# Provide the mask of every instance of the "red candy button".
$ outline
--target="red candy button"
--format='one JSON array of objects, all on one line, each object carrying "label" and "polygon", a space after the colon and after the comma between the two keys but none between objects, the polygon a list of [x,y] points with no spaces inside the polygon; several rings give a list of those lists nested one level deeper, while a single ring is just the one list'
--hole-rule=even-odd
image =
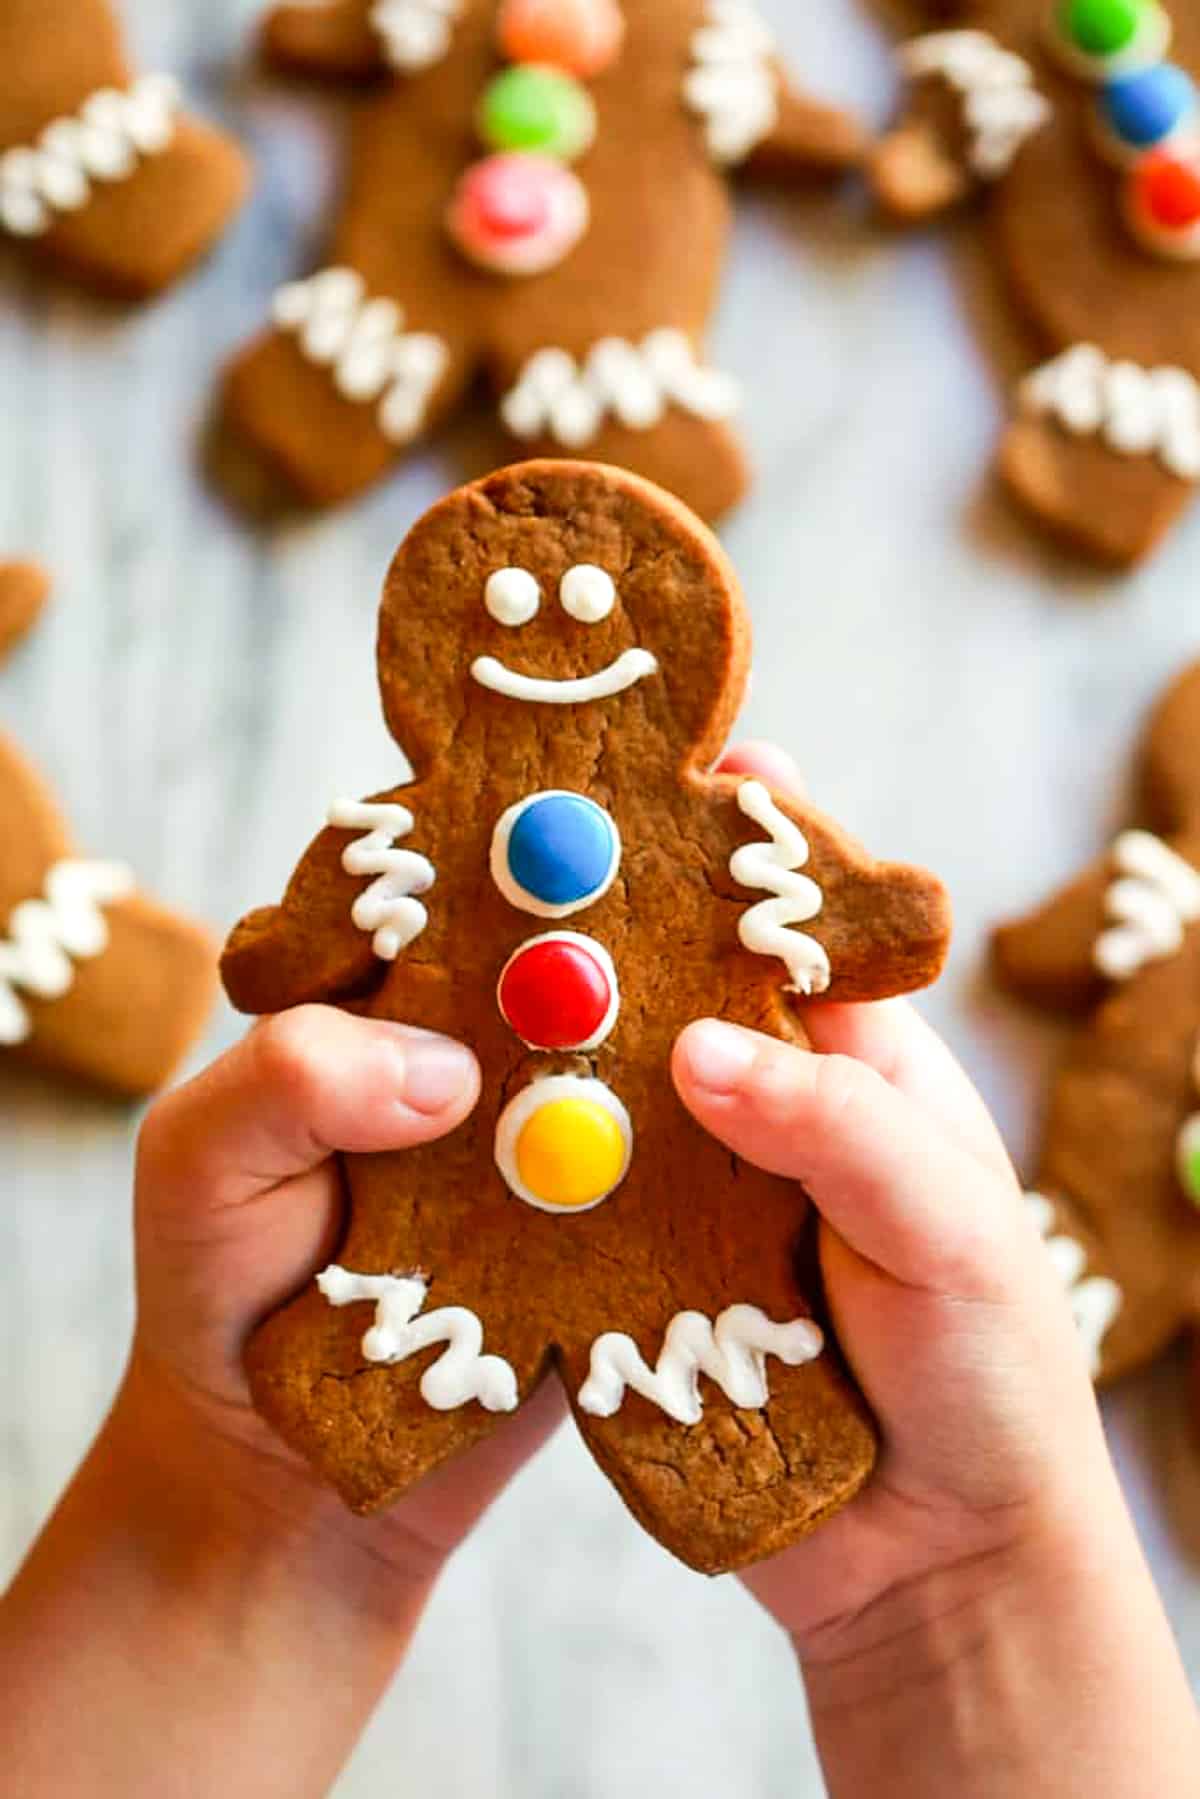
[{"label": "red candy button", "polygon": [[615,970],[608,952],[589,938],[576,933],[560,932],[533,939],[516,951],[501,974],[497,997],[502,1015],[512,1030],[531,1048],[550,1051],[582,1050],[597,1047],[610,1033],[616,1021],[619,999]]},{"label": "red candy button", "polygon": [[1200,221],[1200,164],[1194,161],[1183,161],[1175,154],[1165,151],[1148,153],[1137,163],[1133,176],[1136,204],[1148,221],[1164,231],[1187,231]]}]

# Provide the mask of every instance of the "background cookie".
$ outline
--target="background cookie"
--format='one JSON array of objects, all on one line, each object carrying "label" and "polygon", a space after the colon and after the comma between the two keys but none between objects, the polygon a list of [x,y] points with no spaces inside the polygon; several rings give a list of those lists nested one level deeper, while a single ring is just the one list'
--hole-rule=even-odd
[{"label": "background cookie", "polygon": [[1200,1322],[1200,803],[1200,664],[1194,664],[1167,690],[1148,726],[1140,771],[1139,828],[1120,833],[1108,854],[1029,918],[1002,928],[995,937],[995,967],[1004,984],[1038,1004],[1082,1013],[1082,1024],[1053,1086],[1033,1205],[1068,1289],[1100,1378],[1110,1380],[1153,1359],[1184,1330]]},{"label": "background cookie", "polygon": [[916,219],[985,192],[992,244],[1013,294],[1050,358],[1022,381],[1000,449],[999,470],[1011,491],[1039,520],[1090,555],[1121,564],[1148,554],[1190,500],[1200,469],[1200,160],[1193,80],[1200,67],[1200,9],[1193,0],[1175,0],[1164,10],[1152,0],[1080,0],[1056,11],[1037,0],[977,0],[927,8],[936,30],[900,46],[899,66],[913,83],[908,116],[876,149],[869,166],[880,202],[898,218]]},{"label": "background cookie", "polygon": [[[0,1060],[13,1057],[131,1098],[150,1093],[167,1080],[203,1028],[215,998],[215,948],[208,933],[138,893],[132,871],[120,862],[82,857],[73,846],[57,805],[40,777],[10,739],[0,736]],[[16,634],[5,630],[6,618],[27,625],[48,590],[46,578],[31,565],[0,565],[0,656]]]},{"label": "background cookie", "polygon": [[240,204],[249,181],[246,161],[231,139],[183,113],[181,91],[169,76],[134,74],[126,60],[118,24],[106,0],[6,0],[0,12],[0,235],[27,245],[64,272],[97,287],[136,298],[167,286],[209,248]]},{"label": "background cookie", "polygon": [[[739,401],[735,384],[705,363],[703,344],[725,254],[730,215],[726,177],[735,167],[781,179],[848,165],[861,153],[860,133],[844,115],[797,96],[774,57],[770,37],[747,0],[604,0],[575,6],[577,34],[549,37],[539,9],[474,0],[451,6],[350,4],[281,8],[267,16],[263,44],[275,62],[327,75],[392,75],[393,80],[356,118],[343,208],[322,273],[277,294],[273,329],[235,359],[224,386],[224,413],[234,434],[308,503],[332,504],[364,488],[464,402],[477,379],[492,392],[504,428],[533,449],[587,454],[655,477],[711,519],[726,511],[745,489],[746,465],[732,422]],[[527,58],[536,44],[555,68],[533,67]],[[566,43],[590,52],[598,29],[603,53],[572,57]]]},{"label": "background cookie", "polygon": [[[711,536],[675,501],[632,476],[594,466],[544,462],[505,471],[449,497],[414,529],[394,561],[380,616],[379,675],[388,727],[413,758],[418,783],[364,803],[338,802],[279,906],[250,915],[231,936],[222,967],[230,998],[251,1013],[322,999],[466,1037],[482,1058],[483,1101],[451,1141],[410,1154],[346,1159],[352,1218],[337,1266],[257,1335],[248,1358],[256,1404],[359,1510],[379,1506],[496,1424],[557,1363],[588,1445],[639,1520],[682,1560],[711,1572],[769,1553],[810,1528],[857,1491],[873,1464],[873,1436],[860,1404],[809,1321],[817,1285],[797,1187],[731,1161],[684,1112],[668,1076],[671,1045],[684,1022],[709,1012],[796,1037],[784,988],[853,1001],[909,990],[935,978],[948,947],[948,906],[939,883],[915,869],[875,862],[821,814],[776,802],[760,783],[708,775],[743,697],[749,627],[732,570]],[[770,1356],[765,1389],[746,1370],[747,1331]],[[439,1357],[414,1353],[453,1342],[460,1375]],[[714,1377],[695,1389],[696,1356]]]}]

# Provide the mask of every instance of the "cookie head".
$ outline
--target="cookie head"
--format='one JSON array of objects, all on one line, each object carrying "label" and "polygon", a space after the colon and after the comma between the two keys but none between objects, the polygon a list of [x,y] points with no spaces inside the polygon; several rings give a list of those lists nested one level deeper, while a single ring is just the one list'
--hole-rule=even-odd
[{"label": "cookie head", "polygon": [[748,623],[735,575],[711,534],[676,501],[644,481],[597,466],[540,461],[509,469],[454,495],[424,519],[401,548],[389,576],[380,620],[379,674],[388,726],[416,762],[445,756],[465,732],[516,753],[552,742],[560,756],[572,740],[595,761],[597,743],[667,753],[673,766],[707,763],[722,746],[742,696],[749,653]]}]

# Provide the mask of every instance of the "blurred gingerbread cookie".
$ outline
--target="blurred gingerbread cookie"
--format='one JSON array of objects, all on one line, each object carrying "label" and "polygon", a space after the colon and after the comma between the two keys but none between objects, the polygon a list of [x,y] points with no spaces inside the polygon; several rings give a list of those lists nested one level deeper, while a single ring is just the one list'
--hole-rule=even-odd
[{"label": "blurred gingerbread cookie", "polygon": [[[203,1028],[216,994],[215,946],[206,932],[138,892],[132,872],[122,863],[81,856],[74,847],[57,805],[42,779],[10,739],[0,733],[0,1061],[15,1058],[129,1098],[148,1094],[167,1080]],[[37,570],[0,566],[0,656],[5,648],[6,620],[26,628],[48,585]]]},{"label": "blurred gingerbread cookie", "polygon": [[856,162],[863,140],[846,115],[802,97],[791,86],[749,0],[335,0],[334,4],[276,7],[265,20],[265,52],[278,65],[328,76],[392,78],[355,121],[345,205],[323,271],[278,293],[271,330],[235,359],[225,383],[225,415],[237,438],[309,504],[333,504],[365,488],[465,402],[482,379],[511,435],[537,451],[582,453],[652,475],[711,519],[729,509],[748,478],[735,421],[737,384],[707,363],[703,346],[726,253],[731,173],[793,180]]},{"label": "blurred gingerbread cookie", "polygon": [[691,1566],[716,1572],[780,1549],[850,1499],[871,1472],[876,1444],[863,1407],[813,1316],[820,1292],[801,1190],[732,1158],[687,1115],[670,1082],[671,1048],[686,1022],[713,1013],[796,1040],[803,1035],[788,993],[847,1001],[911,991],[936,977],[949,944],[948,901],[934,876],[872,858],[831,820],[748,779],[710,774],[742,701],[749,664],[749,624],[734,572],[713,537],[677,501],[633,476],[593,465],[544,462],[509,469],[454,494],[419,523],[398,552],[384,591],[377,662],[387,724],[416,765],[417,785],[336,803],[278,905],[251,914],[232,934],[222,963],[226,988],[239,1009],[263,1014],[315,999],[453,1034],[474,1046],[484,1071],[481,1104],[449,1141],[403,1154],[345,1158],[351,1220],[335,1264],[252,1340],[247,1363],[258,1408],[360,1511],[374,1510],[490,1430],[556,1368],[589,1447],[643,1526]]},{"label": "blurred gingerbread cookie", "polygon": [[29,631],[39,616],[49,592],[49,581],[44,571],[35,563],[15,562],[0,562],[0,662]]},{"label": "blurred gingerbread cookie", "polygon": [[139,298],[165,288],[209,248],[244,198],[248,176],[246,160],[230,138],[186,114],[177,82],[163,74],[136,75],[128,64],[116,18],[107,0],[6,0],[0,11],[0,234],[22,241],[71,277],[112,293]]},{"label": "blurred gingerbread cookie", "polygon": [[901,220],[922,219],[966,200],[985,198],[996,257],[1048,356],[1019,383],[999,454],[1000,474],[1020,502],[1039,520],[1091,556],[1117,563],[1133,563],[1151,550],[1189,502],[1200,475],[1200,125],[1194,76],[1200,65],[1200,6],[1189,0],[1060,0],[1049,8],[1043,0],[940,0],[928,6],[939,27],[900,46],[899,62],[911,90],[907,116],[877,145],[868,165],[882,207]]},{"label": "blurred gingerbread cookie", "polygon": [[1080,1025],[1053,1086],[1032,1206],[1074,1305],[1098,1377],[1107,1382],[1152,1360],[1200,1318],[1200,664],[1193,665],[1167,690],[1150,721],[1142,753],[1137,827],[1123,832],[1095,864],[1029,917],[998,930],[994,945],[996,972],[1007,987],[1039,1005],[1079,1015]]}]

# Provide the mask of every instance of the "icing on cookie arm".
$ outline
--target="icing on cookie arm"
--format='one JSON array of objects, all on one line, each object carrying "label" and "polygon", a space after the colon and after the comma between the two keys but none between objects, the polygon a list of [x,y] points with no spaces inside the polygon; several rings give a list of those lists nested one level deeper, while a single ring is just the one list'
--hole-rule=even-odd
[{"label": "icing on cookie arm", "polygon": [[314,841],[295,872],[281,905],[252,912],[234,929],[222,959],[222,978],[232,1003],[245,1013],[265,1014],[316,1001],[330,1002],[368,986],[422,933],[428,917],[420,896],[434,884],[435,872],[426,858],[402,845],[413,826],[413,813],[392,794],[369,802],[339,801],[330,810],[330,826]]},{"label": "icing on cookie arm", "polygon": [[752,953],[779,956],[781,981],[796,990],[841,1001],[874,1000],[919,989],[937,978],[948,951],[951,928],[949,900],[939,880],[919,869],[874,861],[846,832],[814,810],[797,808],[757,782],[719,780],[718,790],[735,798],[739,841],[729,865],[738,890],[768,895],[749,906],[739,919],[739,939]]}]

